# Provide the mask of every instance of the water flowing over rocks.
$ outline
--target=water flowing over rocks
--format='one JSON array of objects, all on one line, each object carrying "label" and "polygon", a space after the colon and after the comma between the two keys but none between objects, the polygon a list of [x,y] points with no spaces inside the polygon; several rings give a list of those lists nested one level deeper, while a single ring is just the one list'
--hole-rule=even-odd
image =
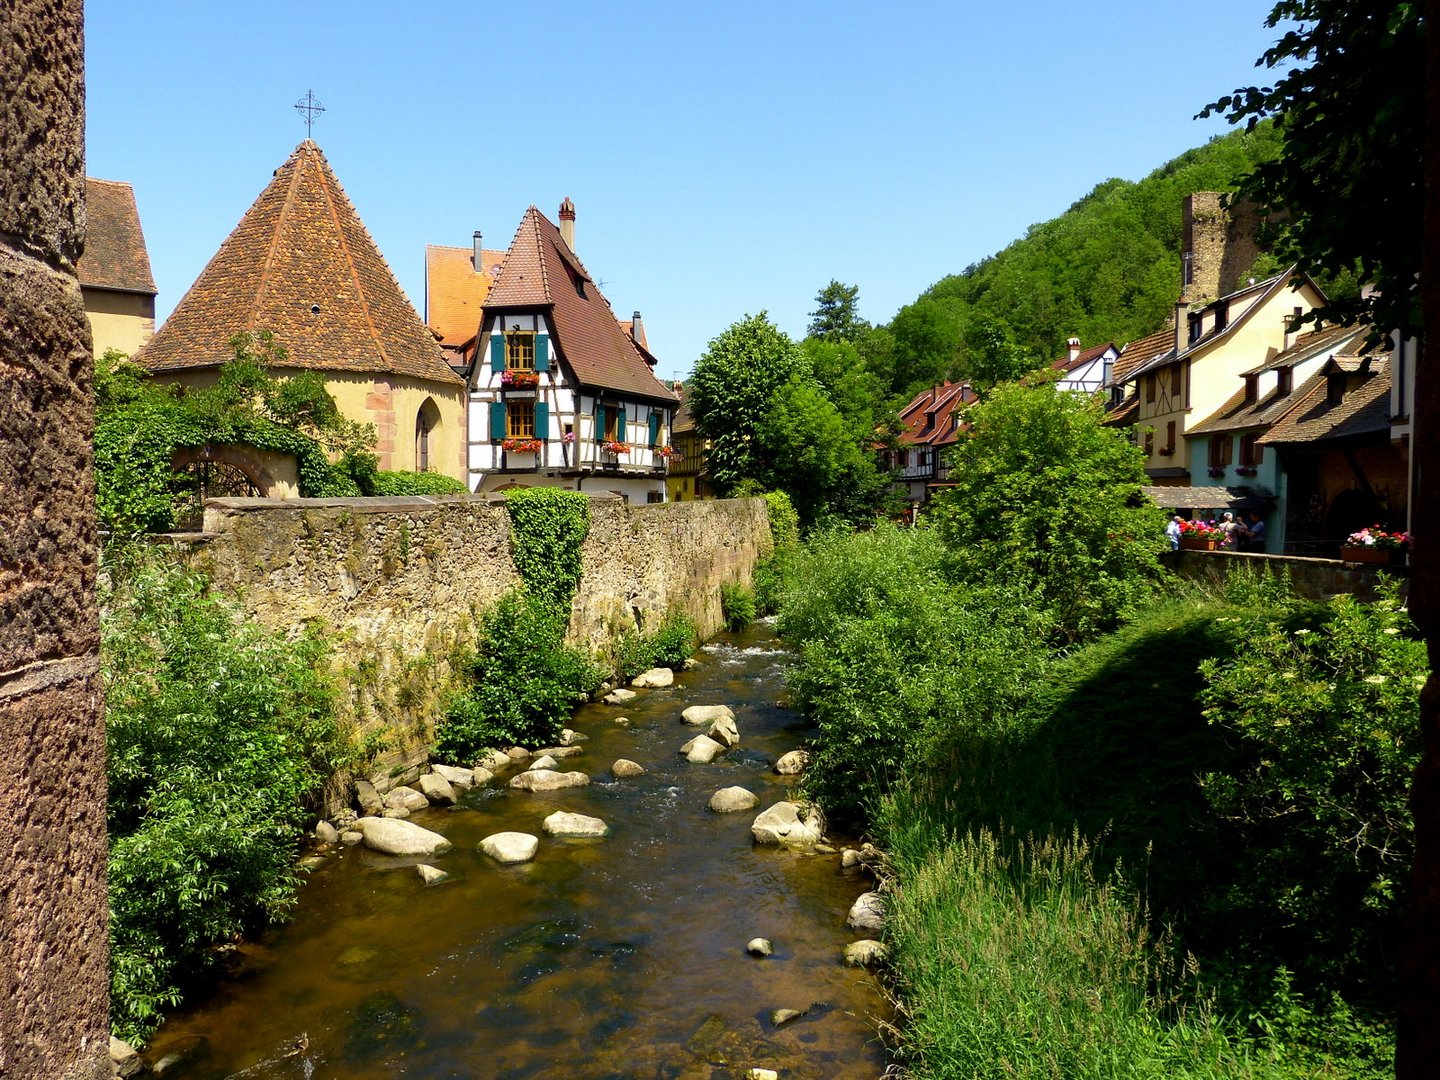
[{"label": "water flowing over rocks", "polygon": [[884,901],[880,893],[871,891],[863,894],[856,900],[847,917],[846,924],[849,928],[862,931],[878,931],[883,927],[884,915]]},{"label": "water flowing over rocks", "polygon": [[747,810],[759,805],[760,798],[745,788],[737,785],[717,790],[708,801],[708,809],[718,813],[729,813]]},{"label": "water flowing over rocks", "polygon": [[809,763],[809,754],[805,750],[797,749],[784,754],[775,764],[774,771],[780,775],[802,775]]},{"label": "water flowing over rocks", "polygon": [[712,724],[706,733],[708,737],[731,749],[737,747],[740,742],[740,737],[736,723],[733,717],[721,717]]},{"label": "water flowing over rocks", "polygon": [[727,705],[696,705],[690,706],[683,710],[682,717],[684,723],[694,726],[698,726],[712,723],[723,718],[734,720],[735,715],[732,709]]},{"label": "water flowing over rocks", "polygon": [[630,685],[636,688],[660,688],[672,686],[674,680],[674,672],[670,668],[659,667],[647,670],[631,680]]},{"label": "water flowing over rocks", "polygon": [[381,853],[402,856],[416,856],[440,854],[450,850],[452,845],[445,837],[408,821],[381,817],[366,817],[356,821],[356,830],[361,833],[365,846]]},{"label": "water flowing over rocks", "polygon": [[705,735],[700,735],[681,746],[680,752],[691,762],[704,764],[712,762],[726,753],[726,747],[721,743]]},{"label": "water flowing over rocks", "polygon": [[589,775],[576,771],[562,773],[549,770],[526,771],[509,780],[510,787],[533,792],[548,791],[588,785],[590,781]]},{"label": "water flowing over rocks", "polygon": [[802,808],[791,802],[782,801],[772,806],[756,817],[752,825],[752,832],[755,842],[804,849],[812,848],[823,839],[825,823],[823,815],[817,807],[809,806]]},{"label": "water flowing over rocks", "polygon": [[499,863],[514,864],[532,860],[538,850],[539,840],[532,834],[508,831],[494,834],[483,839],[479,845],[479,850]]},{"label": "water flowing over rocks", "polygon": [[580,814],[557,811],[543,819],[542,828],[547,834],[558,837],[603,837],[610,831],[606,822],[600,818]]},{"label": "water flowing over rocks", "polygon": [[642,765],[630,760],[622,758],[615,761],[611,767],[612,774],[618,778],[628,778],[643,775],[647,772]]}]

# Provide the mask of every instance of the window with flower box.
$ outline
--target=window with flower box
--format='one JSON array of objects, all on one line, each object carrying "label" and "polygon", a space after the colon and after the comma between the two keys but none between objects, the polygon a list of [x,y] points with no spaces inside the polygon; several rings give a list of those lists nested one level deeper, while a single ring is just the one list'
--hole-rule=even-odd
[{"label": "window with flower box", "polygon": [[510,331],[505,336],[506,355],[505,359],[506,369],[512,371],[535,371],[535,333],[527,331]]},{"label": "window with flower box", "polygon": [[1232,438],[1229,434],[1211,435],[1209,442],[1209,466],[1213,468],[1222,468],[1231,464]]},{"label": "window with flower box", "polygon": [[1264,447],[1258,443],[1261,433],[1257,432],[1243,436],[1240,441],[1240,465],[1252,469],[1260,465],[1263,461]]},{"label": "window with flower box", "polygon": [[535,401],[517,400],[506,402],[506,419],[505,432],[507,438],[533,438],[535,434]]}]

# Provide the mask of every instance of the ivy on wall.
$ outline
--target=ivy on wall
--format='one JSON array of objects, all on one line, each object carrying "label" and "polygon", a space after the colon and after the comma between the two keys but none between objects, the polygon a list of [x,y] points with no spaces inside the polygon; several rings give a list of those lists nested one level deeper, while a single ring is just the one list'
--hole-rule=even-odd
[{"label": "ivy on wall", "polygon": [[589,500],[583,493],[548,487],[514,489],[507,493],[506,506],[511,522],[511,553],[528,593],[547,607],[561,620],[562,630],[581,576],[581,547],[590,529]]}]

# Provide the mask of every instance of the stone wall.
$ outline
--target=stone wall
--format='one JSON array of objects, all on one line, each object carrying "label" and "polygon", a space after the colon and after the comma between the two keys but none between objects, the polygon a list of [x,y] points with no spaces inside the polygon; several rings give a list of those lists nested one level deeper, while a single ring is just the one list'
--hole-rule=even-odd
[{"label": "stone wall", "polygon": [[1389,567],[1344,562],[1334,559],[1219,551],[1212,552],[1176,551],[1162,557],[1164,562],[1182,578],[1220,583],[1231,572],[1243,566],[1289,576],[1293,589],[1298,595],[1312,599],[1321,599],[1342,593],[1352,594],[1362,599],[1373,599],[1382,574],[1400,579],[1402,595],[1408,593],[1409,572],[1406,566]]},{"label": "stone wall", "polygon": [[[406,770],[432,738],[435,715],[457,652],[473,643],[477,617],[520,580],[509,552],[509,518],[501,497],[452,496],[381,499],[298,500],[228,499],[207,502],[204,534],[180,541],[188,558],[262,623],[295,634],[308,624],[323,627],[333,643],[358,738],[384,742],[377,779]],[[608,495],[590,497],[591,530],[582,550],[583,572],[569,627],[569,641],[593,653],[603,652],[626,629],[654,630],[671,610],[685,610],[708,637],[723,625],[718,589],[723,581],[748,581],[756,561],[771,548],[767,512],[761,498],[634,506]]]},{"label": "stone wall", "polygon": [[0,778],[0,1072],[0,1077],[108,1078],[108,955],[106,919],[105,754],[98,665],[94,496],[91,451],[93,421],[91,340],[75,270],[84,231],[82,0],[6,0],[0,22],[0,222]]}]

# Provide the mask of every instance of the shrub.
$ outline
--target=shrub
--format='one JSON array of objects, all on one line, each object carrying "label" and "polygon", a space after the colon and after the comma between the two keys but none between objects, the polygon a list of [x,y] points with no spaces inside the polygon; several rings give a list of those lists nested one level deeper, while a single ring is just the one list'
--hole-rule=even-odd
[{"label": "shrub", "polygon": [[555,616],[568,619],[569,609],[582,572],[581,548],[590,528],[589,501],[584,494],[552,487],[533,487],[512,490],[506,494],[506,506],[511,522],[511,553],[529,595],[547,605]]},{"label": "shrub", "polygon": [[478,651],[468,659],[462,687],[450,700],[438,727],[436,752],[446,760],[464,764],[488,747],[553,745],[579,696],[594,692],[602,674],[577,651],[562,644],[563,624],[558,624],[549,604],[514,591],[507,593],[483,619]]},{"label": "shrub", "polygon": [[108,568],[114,584],[103,605],[102,656],[106,687],[112,1026],[123,1036],[140,1040],[158,1023],[161,1006],[172,1005],[221,956],[214,947],[280,918],[293,903],[299,880],[293,861],[307,816],[303,803],[351,756],[337,717],[324,646],[314,634],[291,640],[243,621],[228,603],[208,593],[204,577],[143,558],[127,566],[113,554]]},{"label": "shrub", "polygon": [[693,621],[683,612],[675,611],[651,635],[632,630],[622,634],[616,647],[614,665],[617,676],[624,680],[628,680],[645,671],[657,667],[679,669],[694,652],[698,642],[698,632]]},{"label": "shrub", "polygon": [[435,472],[378,471],[374,477],[370,494],[389,497],[428,495],[467,494],[469,489],[462,481]]},{"label": "shrub", "polygon": [[722,610],[726,628],[732,631],[741,631],[748,627],[756,618],[756,600],[754,592],[741,582],[723,582],[720,586]]}]

